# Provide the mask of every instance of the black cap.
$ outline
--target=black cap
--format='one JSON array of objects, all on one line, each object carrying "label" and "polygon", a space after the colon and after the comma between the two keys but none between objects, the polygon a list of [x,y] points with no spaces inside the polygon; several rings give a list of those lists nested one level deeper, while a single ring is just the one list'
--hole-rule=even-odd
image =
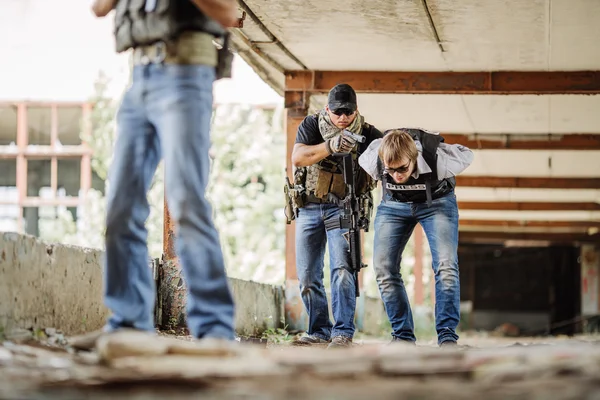
[{"label": "black cap", "polygon": [[329,109],[333,111],[344,108],[350,109],[351,111],[355,111],[357,108],[357,99],[356,94],[354,90],[350,85],[346,84],[338,84],[330,90],[328,97],[328,103]]}]

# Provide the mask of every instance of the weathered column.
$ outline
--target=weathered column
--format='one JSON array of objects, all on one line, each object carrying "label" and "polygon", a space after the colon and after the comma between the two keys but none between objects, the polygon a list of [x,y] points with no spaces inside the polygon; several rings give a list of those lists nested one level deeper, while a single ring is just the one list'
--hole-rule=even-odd
[{"label": "weathered column", "polygon": [[[286,245],[285,256],[286,260],[285,265],[286,270],[285,287],[285,322],[289,330],[306,330],[308,322],[307,318],[300,295],[299,282],[296,269],[295,258],[295,221],[290,224],[286,225]],[[291,161],[291,157],[298,127],[307,114],[309,101],[308,94],[302,91],[290,91],[285,93],[285,121],[286,143],[286,174],[293,184],[293,167]]]}]

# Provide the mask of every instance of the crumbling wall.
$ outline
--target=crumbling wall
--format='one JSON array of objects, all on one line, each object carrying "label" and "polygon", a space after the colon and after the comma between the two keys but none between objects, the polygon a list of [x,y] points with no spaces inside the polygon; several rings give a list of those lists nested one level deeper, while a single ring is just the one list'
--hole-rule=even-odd
[{"label": "crumbling wall", "polygon": [[71,246],[44,243],[35,237],[21,235],[14,233],[2,233],[0,241],[0,330],[8,331],[18,327],[23,329],[52,327],[60,329],[66,334],[76,334],[101,328],[109,312],[102,303],[102,284],[101,251]]},{"label": "crumbling wall", "polygon": [[[59,244],[48,244],[34,237],[12,233],[1,233],[0,240],[0,332],[16,329],[31,329],[56,328],[68,336],[95,330],[103,326],[109,313],[103,302],[102,251]],[[229,280],[236,304],[235,324],[238,335],[245,336],[259,335],[266,330],[285,327],[285,295],[283,287],[231,278]],[[380,299],[361,297],[357,311],[357,326],[366,333],[378,333],[387,320]]]}]

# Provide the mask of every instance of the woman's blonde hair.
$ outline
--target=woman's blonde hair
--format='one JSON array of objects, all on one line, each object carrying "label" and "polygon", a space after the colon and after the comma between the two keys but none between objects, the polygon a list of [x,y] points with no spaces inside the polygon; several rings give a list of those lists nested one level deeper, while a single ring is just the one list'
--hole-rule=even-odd
[{"label": "woman's blonde hair", "polygon": [[383,138],[379,150],[379,156],[383,163],[388,166],[396,164],[406,159],[416,164],[418,153],[416,145],[409,133],[401,129],[395,129],[387,132]]}]

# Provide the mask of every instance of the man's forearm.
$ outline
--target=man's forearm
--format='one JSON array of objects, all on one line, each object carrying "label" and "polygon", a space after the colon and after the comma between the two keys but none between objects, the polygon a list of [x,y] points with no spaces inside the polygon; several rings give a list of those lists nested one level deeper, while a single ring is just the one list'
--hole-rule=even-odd
[{"label": "man's forearm", "polygon": [[237,16],[237,8],[235,0],[189,0],[206,15],[220,23],[220,24],[226,28],[235,27],[239,27],[239,19]]},{"label": "man's forearm", "polygon": [[309,146],[310,145],[300,145],[296,144],[293,151],[292,156],[292,163],[294,167],[303,167],[315,164],[330,155],[325,143],[320,143],[322,144]]},{"label": "man's forearm", "polygon": [[94,0],[94,2],[92,6],[92,10],[97,17],[103,17],[105,16],[115,7],[117,0]]}]

